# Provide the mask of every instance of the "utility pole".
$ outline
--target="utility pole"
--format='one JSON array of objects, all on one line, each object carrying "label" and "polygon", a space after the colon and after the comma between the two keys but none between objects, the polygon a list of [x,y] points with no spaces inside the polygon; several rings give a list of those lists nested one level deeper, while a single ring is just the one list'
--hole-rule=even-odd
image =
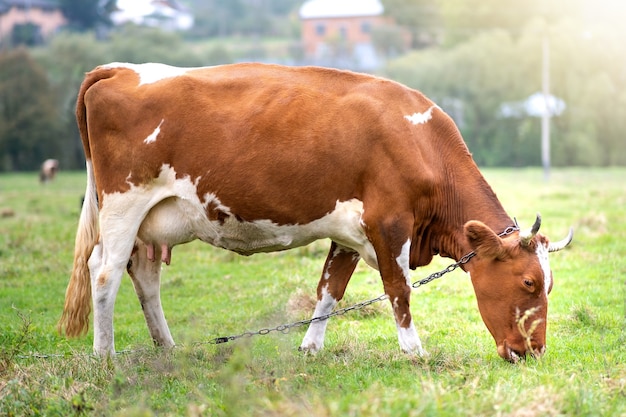
[{"label": "utility pole", "polygon": [[550,51],[549,38],[546,32],[544,33],[542,45],[542,90],[544,101],[544,107],[541,118],[541,138],[542,162],[544,173],[544,180],[549,182],[550,176],[550,121],[552,109],[550,107]]}]

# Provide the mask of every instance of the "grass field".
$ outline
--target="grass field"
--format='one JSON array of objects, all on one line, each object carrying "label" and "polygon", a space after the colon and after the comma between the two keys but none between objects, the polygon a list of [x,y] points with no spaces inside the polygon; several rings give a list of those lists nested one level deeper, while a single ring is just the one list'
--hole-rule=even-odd
[{"label": "grass field", "polygon": [[[329,243],[323,242],[289,252],[242,257],[195,242],[174,249],[172,265],[163,269],[162,295],[165,312],[178,348],[168,353],[152,348],[140,307],[128,278],[124,279],[117,299],[115,315],[116,348],[127,352],[107,361],[90,356],[92,336],[68,341],[55,333],[72,262],[74,236],[85,179],[82,173],[61,173],[53,183],[41,187],[35,174],[0,174],[0,415],[237,416],[626,416],[626,169],[556,169],[547,184],[538,169],[484,171],[508,212],[528,227],[538,210],[543,216],[542,233],[560,240],[571,224],[575,229],[574,243],[568,249],[550,256],[555,279],[548,317],[548,351],[544,357],[512,365],[498,358],[493,340],[480,319],[469,278],[458,271],[413,292],[412,311],[423,343],[431,355],[421,359],[400,353],[390,307],[384,302],[330,320],[325,349],[316,356],[305,356],[297,350],[306,328],[293,329],[289,334],[273,333],[219,345],[202,343],[214,337],[260,329],[310,317],[315,289]],[[341,307],[379,296],[383,288],[377,273],[360,263]],[[448,264],[451,260],[437,259],[428,267],[411,273],[414,281]]]}]

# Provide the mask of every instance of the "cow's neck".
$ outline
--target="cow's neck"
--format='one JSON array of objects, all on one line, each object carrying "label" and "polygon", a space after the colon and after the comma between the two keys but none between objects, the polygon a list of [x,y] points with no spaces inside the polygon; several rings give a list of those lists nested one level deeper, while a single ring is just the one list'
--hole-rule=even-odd
[{"label": "cow's neck", "polygon": [[464,234],[464,224],[471,220],[478,220],[486,224],[496,233],[500,233],[509,226],[513,225],[513,221],[507,214],[492,189],[486,181],[467,152],[460,152],[449,158],[442,174],[446,177],[443,193],[444,204],[439,205],[431,226],[432,228],[431,250],[435,253],[458,260],[472,250]]}]

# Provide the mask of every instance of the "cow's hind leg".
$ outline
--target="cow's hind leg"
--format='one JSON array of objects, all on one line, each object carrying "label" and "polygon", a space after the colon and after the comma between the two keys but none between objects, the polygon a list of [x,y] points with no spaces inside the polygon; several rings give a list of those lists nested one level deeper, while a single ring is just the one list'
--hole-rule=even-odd
[{"label": "cow's hind leg", "polygon": [[89,261],[92,289],[92,298],[94,313],[94,338],[93,345],[94,353],[103,356],[115,354],[113,323],[113,315],[115,300],[128,259],[132,248],[132,244],[106,244],[107,240],[103,238],[95,247],[90,257]]},{"label": "cow's hind leg", "polygon": [[151,247],[153,252],[150,260],[150,254],[147,246],[139,241],[137,242],[127,266],[128,272],[131,278],[137,295],[142,307],[149,332],[155,344],[162,347],[169,348],[174,346],[174,342],[169,330],[163,311],[160,298],[161,248],[157,247]]},{"label": "cow's hind leg", "polygon": [[[358,253],[350,249],[341,246],[334,242],[332,242],[331,246],[317,290],[317,304],[314,312],[313,317],[320,317],[331,313],[337,304],[343,297],[348,283],[360,258]],[[311,322],[300,347],[300,350],[308,352],[315,353],[323,347],[326,328],[328,319]]]},{"label": "cow's hind leg", "polygon": [[[132,253],[141,219],[145,216],[145,205],[136,204],[127,208],[123,216],[111,209],[105,200],[100,215],[100,240],[91,255],[89,263],[92,285],[92,297],[94,313],[94,353],[104,356],[115,354],[113,326],[113,316],[115,301],[122,277]],[[114,203],[110,207],[115,207]]]},{"label": "cow's hind leg", "polygon": [[[102,269],[103,247],[101,239],[93,249],[88,261],[91,283],[91,291],[94,314],[94,338],[93,345],[94,353],[102,355],[114,354],[114,336],[111,322],[110,330],[105,321],[105,317],[110,315],[112,320],[113,311],[112,310],[113,306],[106,302],[106,298],[99,294],[99,277]],[[110,293],[112,289],[108,288],[108,291],[103,292]],[[102,311],[111,308],[110,312]]]}]

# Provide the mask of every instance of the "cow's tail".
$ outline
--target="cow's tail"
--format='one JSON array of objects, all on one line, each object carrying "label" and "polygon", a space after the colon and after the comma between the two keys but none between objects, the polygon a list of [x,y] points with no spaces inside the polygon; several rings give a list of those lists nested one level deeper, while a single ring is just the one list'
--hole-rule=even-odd
[{"label": "cow's tail", "polygon": [[87,75],[82,85],[78,96],[76,112],[77,122],[86,158],[87,182],[85,195],[80,216],[75,242],[74,259],[72,271],[66,294],[63,312],[58,324],[58,331],[69,337],[79,336],[87,332],[89,325],[89,317],[91,310],[91,282],[88,261],[99,239],[98,219],[99,211],[96,184],[90,150],[85,101],[85,94],[88,89],[99,80],[112,76],[111,71],[104,71],[96,69]]}]

